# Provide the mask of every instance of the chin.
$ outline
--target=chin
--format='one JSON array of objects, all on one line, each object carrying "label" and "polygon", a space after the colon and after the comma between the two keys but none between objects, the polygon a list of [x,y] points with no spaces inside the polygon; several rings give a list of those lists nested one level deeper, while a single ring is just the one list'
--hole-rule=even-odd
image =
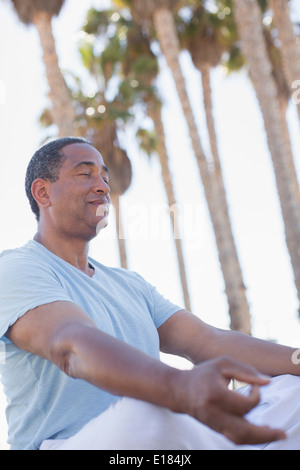
[{"label": "chin", "polygon": [[107,217],[105,217],[99,221],[96,227],[96,234],[97,236],[100,232],[102,230],[107,227],[108,223],[108,221]]}]

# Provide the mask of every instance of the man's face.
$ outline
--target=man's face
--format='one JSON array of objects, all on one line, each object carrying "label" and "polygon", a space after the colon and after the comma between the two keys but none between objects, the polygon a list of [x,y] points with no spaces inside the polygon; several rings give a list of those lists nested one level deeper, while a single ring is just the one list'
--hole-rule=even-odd
[{"label": "man's face", "polygon": [[108,170],[103,161],[101,154],[89,144],[81,144],[72,144],[63,148],[62,151],[66,158],[60,170],[59,179],[50,185],[49,190],[51,205],[49,209],[49,213],[54,224],[57,230],[64,233],[68,236],[79,237],[89,240],[93,238],[97,234],[99,230],[107,225],[107,218],[109,210],[110,199],[108,181]]}]

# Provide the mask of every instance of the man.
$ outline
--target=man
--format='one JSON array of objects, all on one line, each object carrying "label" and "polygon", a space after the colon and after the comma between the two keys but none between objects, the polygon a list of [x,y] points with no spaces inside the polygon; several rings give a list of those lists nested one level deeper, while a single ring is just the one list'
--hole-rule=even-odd
[{"label": "man", "polygon": [[[293,364],[292,355],[298,353],[294,349],[258,340],[236,332],[222,331],[205,324],[197,317],[168,301],[137,274],[123,269],[105,267],[88,256],[89,243],[106,224],[110,200],[107,169],[99,152],[86,140],[75,138],[62,138],[49,143],[37,151],[30,161],[26,176],[26,192],[38,223],[37,234],[24,247],[3,252],[0,258],[0,337],[6,346],[6,362],[2,367],[2,380],[8,401],[7,414],[11,449],[229,449],[252,448],[288,448],[300,445],[299,408],[297,396],[300,389],[299,366]],[[159,361],[159,350],[188,358],[195,366],[190,370],[178,370]],[[232,378],[251,384],[241,393],[230,390],[228,386]],[[267,376],[282,376],[271,380]],[[287,400],[283,404],[277,397]]]}]

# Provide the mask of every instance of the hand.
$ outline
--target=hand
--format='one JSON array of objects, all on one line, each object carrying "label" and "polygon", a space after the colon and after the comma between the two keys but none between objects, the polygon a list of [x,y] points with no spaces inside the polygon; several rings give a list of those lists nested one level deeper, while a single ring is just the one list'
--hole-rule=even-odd
[{"label": "hand", "polygon": [[[246,366],[226,357],[222,357],[214,360],[208,361],[188,371],[183,372],[183,381],[180,387],[181,412],[188,413],[204,424],[225,436],[238,445],[248,444],[252,445],[279,440],[286,437],[284,431],[266,426],[257,426],[244,419],[245,415],[258,405],[260,398],[259,387],[269,383],[269,379],[261,375],[253,368]],[[227,388],[232,378],[252,385],[251,391],[247,397]]]}]

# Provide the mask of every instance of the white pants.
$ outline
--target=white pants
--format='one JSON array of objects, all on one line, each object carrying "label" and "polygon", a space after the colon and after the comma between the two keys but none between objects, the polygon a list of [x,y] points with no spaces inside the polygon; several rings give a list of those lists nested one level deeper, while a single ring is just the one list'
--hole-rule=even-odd
[{"label": "white pants", "polygon": [[[255,424],[266,425],[286,430],[287,439],[268,444],[253,446],[237,446],[220,434],[215,432],[188,415],[174,413],[166,409],[138,400],[127,398],[121,399],[106,411],[92,420],[73,436],[65,440],[47,440],[42,443],[40,450],[187,450],[244,450],[248,449],[287,450],[300,450],[300,377],[287,375],[272,379],[270,384],[261,388],[261,400],[259,405],[248,414],[247,418]],[[238,391],[244,394],[248,392],[248,387],[244,387]]]}]

